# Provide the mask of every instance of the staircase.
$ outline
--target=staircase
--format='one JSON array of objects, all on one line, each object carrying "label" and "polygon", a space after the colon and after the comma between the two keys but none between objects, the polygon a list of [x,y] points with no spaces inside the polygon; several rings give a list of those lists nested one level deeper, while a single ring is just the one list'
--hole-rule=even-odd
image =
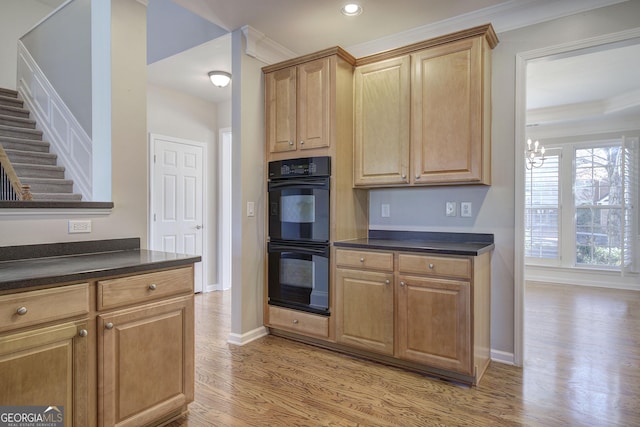
[{"label": "staircase", "polygon": [[30,118],[30,112],[25,108],[22,100],[18,99],[18,93],[13,90],[0,88],[0,144],[4,149],[21,183],[29,185],[33,201],[80,201],[83,195],[73,193],[73,181],[65,179],[65,168],[57,165],[57,155],[49,152],[49,143],[43,140],[42,131],[36,129],[36,122]]}]

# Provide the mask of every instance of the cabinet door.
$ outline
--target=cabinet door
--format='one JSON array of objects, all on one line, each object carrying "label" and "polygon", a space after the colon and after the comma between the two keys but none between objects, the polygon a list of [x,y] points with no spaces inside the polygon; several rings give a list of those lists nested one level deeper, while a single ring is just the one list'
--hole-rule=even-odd
[{"label": "cabinet door", "polygon": [[355,134],[354,185],[359,186],[387,185],[408,183],[410,130],[409,122],[410,92],[410,60],[409,55],[359,67],[355,71]]},{"label": "cabinet door", "polygon": [[194,363],[194,330],[193,295],[101,315],[97,319],[100,335],[98,341],[99,358],[98,371],[99,397],[99,420],[101,426],[138,426],[147,425],[169,414],[182,411],[193,399]]},{"label": "cabinet door", "polygon": [[297,101],[297,124],[298,150],[305,150],[326,147],[330,146],[330,98],[331,88],[330,69],[330,58],[322,58],[302,64],[297,67],[298,76]]},{"label": "cabinet door", "polygon": [[398,293],[397,330],[398,356],[403,359],[447,370],[451,370],[469,375],[473,373],[471,352],[472,348],[471,333],[470,283],[465,281],[444,280],[410,276],[399,276]]},{"label": "cabinet door", "polygon": [[91,425],[88,414],[88,352],[87,321],[78,323],[68,323],[0,337],[0,403],[4,406],[42,406],[43,410],[50,406],[61,410],[65,427],[82,427]]},{"label": "cabinet door", "polygon": [[383,354],[393,355],[393,308],[393,274],[367,271],[344,269],[336,269],[336,333],[338,342],[351,346]]},{"label": "cabinet door", "polygon": [[266,103],[265,108],[266,130],[266,134],[268,149],[270,153],[296,151],[296,67],[291,67],[286,69],[275,71],[265,75],[265,97]]},{"label": "cabinet door", "polygon": [[482,179],[483,151],[483,140],[482,45],[481,38],[452,43],[412,54],[412,141],[413,181],[417,184],[464,182],[476,182]]}]

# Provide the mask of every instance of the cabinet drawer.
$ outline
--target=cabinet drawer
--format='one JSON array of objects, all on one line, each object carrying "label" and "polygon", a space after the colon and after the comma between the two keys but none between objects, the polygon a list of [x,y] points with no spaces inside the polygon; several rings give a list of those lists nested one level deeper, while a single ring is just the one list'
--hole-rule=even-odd
[{"label": "cabinet drawer", "polygon": [[400,273],[403,273],[450,277],[471,279],[471,260],[467,258],[458,258],[408,254],[400,253],[398,260],[398,269]]},{"label": "cabinet drawer", "polygon": [[363,268],[372,270],[387,271],[393,271],[393,253],[389,252],[381,252],[354,250],[350,250],[336,249],[336,265],[340,267]]},{"label": "cabinet drawer", "polygon": [[193,267],[188,267],[171,270],[161,271],[98,281],[97,286],[97,305],[98,311],[147,301],[187,292],[193,292]]},{"label": "cabinet drawer", "polygon": [[89,312],[89,286],[86,282],[81,284],[72,285],[8,295],[0,296],[0,331],[10,330],[31,325],[84,315]]},{"label": "cabinet drawer", "polygon": [[323,338],[327,338],[329,333],[329,317],[322,316],[273,306],[269,306],[269,325],[274,328],[287,330],[307,335],[319,337]]}]

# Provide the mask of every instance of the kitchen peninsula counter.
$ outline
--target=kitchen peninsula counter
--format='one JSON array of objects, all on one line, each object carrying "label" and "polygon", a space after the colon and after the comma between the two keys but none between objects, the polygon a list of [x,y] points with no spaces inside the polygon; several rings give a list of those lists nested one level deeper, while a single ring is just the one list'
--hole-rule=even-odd
[{"label": "kitchen peninsula counter", "polygon": [[93,279],[107,276],[142,273],[147,271],[188,266],[201,260],[200,256],[178,254],[140,249],[140,238],[119,239],[15,246],[0,247],[0,293],[19,291]]},{"label": "kitchen peninsula counter", "polygon": [[347,240],[334,242],[334,246],[338,247],[416,252],[431,254],[471,256],[476,256],[494,250],[494,234],[469,233],[429,232],[401,231],[370,230],[367,238]]}]

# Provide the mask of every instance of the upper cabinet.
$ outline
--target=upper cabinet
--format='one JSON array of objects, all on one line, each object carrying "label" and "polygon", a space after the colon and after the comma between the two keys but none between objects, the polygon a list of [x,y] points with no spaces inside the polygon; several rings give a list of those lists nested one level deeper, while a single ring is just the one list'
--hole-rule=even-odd
[{"label": "upper cabinet", "polygon": [[277,160],[289,158],[330,155],[330,147],[335,143],[336,127],[341,119],[337,114],[341,106],[337,105],[343,79],[348,79],[347,88],[351,87],[352,73],[354,58],[340,48],[332,48],[321,52],[263,68],[265,79],[265,108],[267,156],[268,160]]},{"label": "upper cabinet", "polygon": [[355,74],[355,123],[354,186],[364,188],[414,185],[491,184],[491,50],[497,43],[497,38],[491,25],[485,25],[357,60]]}]

